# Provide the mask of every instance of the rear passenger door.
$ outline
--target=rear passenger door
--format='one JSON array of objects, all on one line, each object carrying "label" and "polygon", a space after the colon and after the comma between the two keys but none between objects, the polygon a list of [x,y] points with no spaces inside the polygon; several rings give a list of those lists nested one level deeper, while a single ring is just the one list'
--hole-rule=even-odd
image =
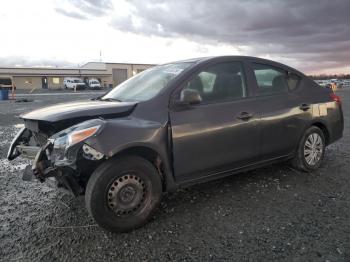
[{"label": "rear passenger door", "polygon": [[294,150],[299,138],[300,130],[303,129],[300,119],[302,118],[303,111],[299,109],[299,102],[290,94],[290,89],[297,86],[300,79],[296,76],[290,75],[287,70],[273,65],[257,63],[251,62],[251,69],[256,81],[256,107],[260,114],[261,120],[261,160],[267,160],[288,155]]}]

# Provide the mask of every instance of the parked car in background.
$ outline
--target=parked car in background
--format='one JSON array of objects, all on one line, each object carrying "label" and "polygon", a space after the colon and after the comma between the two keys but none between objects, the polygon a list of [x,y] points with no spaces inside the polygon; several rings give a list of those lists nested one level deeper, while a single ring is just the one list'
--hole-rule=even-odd
[{"label": "parked car in background", "polygon": [[350,79],[344,79],[343,82],[343,87],[345,88],[349,88],[350,86]]},{"label": "parked car in background", "polygon": [[316,83],[323,87],[328,87],[330,84],[331,83],[330,80],[315,80]]},{"label": "parked car in background", "polygon": [[88,81],[88,85],[90,89],[101,89],[101,83],[96,79],[89,79]]},{"label": "parked car in background", "polygon": [[299,71],[282,64],[260,58],[227,56],[188,60],[156,66],[132,77],[104,95],[95,99],[60,104],[36,110],[22,115],[25,126],[16,136],[8,150],[8,159],[12,160],[20,155],[33,158],[32,172],[28,176],[44,181],[49,178],[55,178],[58,184],[77,195],[84,194],[88,211],[101,227],[113,232],[125,232],[141,226],[150,218],[161,200],[162,192],[226,176],[277,162],[288,161],[300,171],[311,172],[322,165],[326,147],[342,137],[344,124],[341,100],[332,90],[321,87]]},{"label": "parked car in background", "polygon": [[344,84],[344,83],[343,79],[338,79],[337,84],[337,88],[343,88]]},{"label": "parked car in background", "polygon": [[78,90],[80,89],[84,89],[86,88],[86,84],[79,78],[64,78],[63,83],[65,88],[68,89],[74,89]]}]

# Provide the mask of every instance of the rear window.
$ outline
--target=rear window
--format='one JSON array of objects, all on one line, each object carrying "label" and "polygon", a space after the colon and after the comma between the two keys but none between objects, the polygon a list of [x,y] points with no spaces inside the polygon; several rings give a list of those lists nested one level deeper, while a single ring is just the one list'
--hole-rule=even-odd
[{"label": "rear window", "polygon": [[253,66],[254,73],[256,78],[257,84],[259,90],[259,94],[264,95],[283,93],[288,91],[287,74],[287,72],[281,69],[267,65],[260,64],[254,63]]},{"label": "rear window", "polygon": [[295,90],[298,86],[300,82],[301,77],[294,73],[288,73],[286,70],[268,65],[254,63],[253,68],[257,83],[258,88],[261,95],[270,94],[286,93],[289,90]]}]

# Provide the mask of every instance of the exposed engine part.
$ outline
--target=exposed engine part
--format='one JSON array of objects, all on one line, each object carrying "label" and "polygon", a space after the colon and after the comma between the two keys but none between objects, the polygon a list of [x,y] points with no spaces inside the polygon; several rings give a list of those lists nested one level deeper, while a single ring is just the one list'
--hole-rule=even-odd
[{"label": "exposed engine part", "polygon": [[35,132],[33,132],[33,136],[36,143],[41,146],[45,145],[47,141],[48,137],[48,136],[40,132],[39,133]]},{"label": "exposed engine part", "polygon": [[82,148],[83,148],[83,154],[84,158],[88,159],[89,160],[101,160],[104,156],[104,155],[93,148],[91,147],[86,144],[84,144]]},{"label": "exposed engine part", "polygon": [[32,146],[18,145],[16,148],[20,154],[26,158],[30,159],[34,159],[36,155],[40,149],[40,147],[34,146]]}]

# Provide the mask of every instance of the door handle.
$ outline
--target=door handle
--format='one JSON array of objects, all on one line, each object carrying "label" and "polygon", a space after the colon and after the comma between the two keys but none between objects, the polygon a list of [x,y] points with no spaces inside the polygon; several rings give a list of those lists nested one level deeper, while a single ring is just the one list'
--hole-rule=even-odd
[{"label": "door handle", "polygon": [[304,111],[308,111],[306,110],[310,109],[310,104],[308,104],[304,103],[300,105],[299,108]]},{"label": "door handle", "polygon": [[253,117],[253,115],[247,112],[241,112],[239,116],[236,118],[243,120],[248,120]]}]

